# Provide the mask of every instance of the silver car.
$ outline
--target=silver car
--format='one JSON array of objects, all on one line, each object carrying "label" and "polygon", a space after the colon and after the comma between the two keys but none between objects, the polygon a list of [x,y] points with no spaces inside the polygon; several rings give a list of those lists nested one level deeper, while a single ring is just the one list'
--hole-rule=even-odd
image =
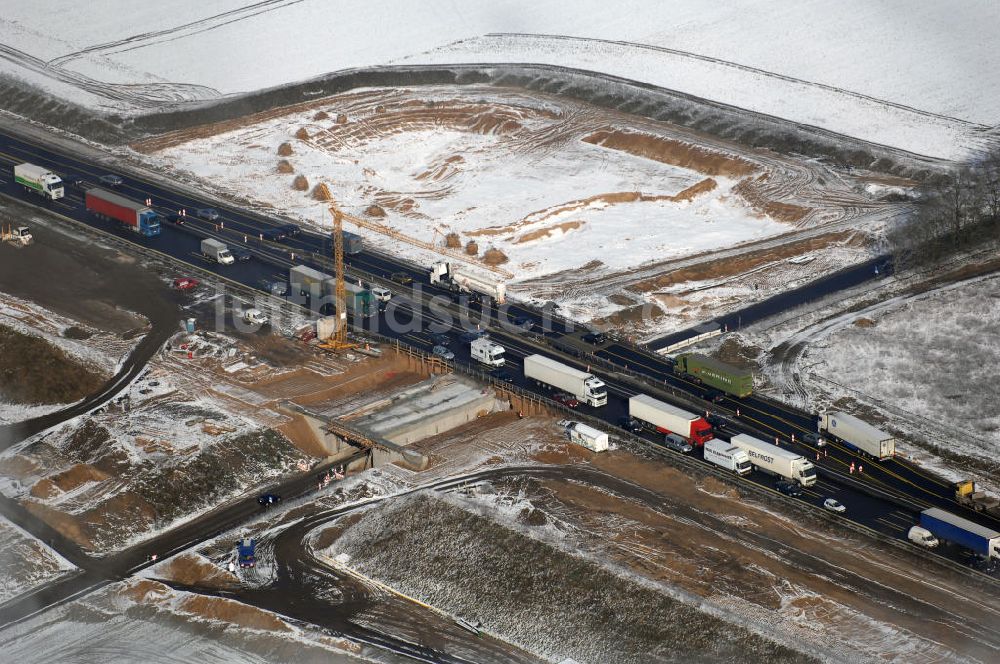
[{"label": "silver car", "polygon": [[435,355],[447,361],[452,361],[455,357],[454,353],[446,347],[439,345],[433,346],[432,353]]},{"label": "silver car", "polygon": [[664,445],[670,449],[686,454],[693,451],[693,447],[681,436],[674,434],[667,434],[664,439]]}]

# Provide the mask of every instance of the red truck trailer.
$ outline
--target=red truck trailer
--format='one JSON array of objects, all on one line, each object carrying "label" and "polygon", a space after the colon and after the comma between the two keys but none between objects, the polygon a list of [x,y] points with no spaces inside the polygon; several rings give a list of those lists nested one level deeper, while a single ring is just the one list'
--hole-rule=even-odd
[{"label": "red truck trailer", "polygon": [[86,191],[85,196],[85,204],[87,211],[99,217],[117,221],[124,227],[143,236],[150,237],[160,235],[160,222],[158,214],[147,206],[114,193],[98,188],[93,188]]}]

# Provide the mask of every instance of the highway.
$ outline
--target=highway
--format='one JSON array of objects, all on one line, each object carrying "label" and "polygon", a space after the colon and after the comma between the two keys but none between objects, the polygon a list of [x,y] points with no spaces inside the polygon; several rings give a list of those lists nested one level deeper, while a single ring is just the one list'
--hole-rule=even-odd
[{"label": "highway", "polygon": [[[836,497],[848,507],[847,519],[901,540],[920,509],[935,505],[1000,531],[1000,520],[965,509],[954,501],[951,484],[899,458],[883,462],[865,459],[843,446],[832,443],[818,459],[816,449],[801,443],[801,434],[816,430],[816,416],[757,396],[712,405],[702,400],[706,389],[672,373],[671,361],[650,351],[618,341],[592,347],[578,340],[580,333],[572,324],[517,304],[497,309],[459,306],[445,290],[428,285],[424,268],[369,250],[347,257],[349,273],[387,286],[389,274],[404,272],[413,279],[414,288],[391,284],[396,296],[385,312],[355,324],[426,351],[434,345],[429,331],[445,331],[459,362],[469,364],[468,347],[457,338],[461,330],[488,324],[495,339],[508,349],[512,382],[526,389],[519,365],[524,356],[538,352],[590,369],[609,384],[609,404],[600,410],[581,405],[579,411],[613,425],[626,413],[627,397],[643,391],[698,411],[711,409],[734,420],[734,430],[745,431],[796,450],[819,465],[822,480],[802,498],[818,506],[826,496]],[[262,289],[272,281],[286,281],[288,266],[306,264],[330,273],[331,240],[326,236],[306,231],[280,242],[262,240],[261,232],[288,222],[195,197],[183,190],[118,172],[124,181],[117,191],[135,200],[152,199],[153,207],[165,215],[187,209],[186,223],[179,227],[165,220],[162,235],[147,239],[88,216],[83,208],[82,189],[69,185],[66,199],[48,203],[19,191],[13,184],[12,164],[27,161],[51,168],[69,182],[80,180],[90,186],[108,171],[79,158],[21,138],[0,134],[0,192],[40,205],[106,232],[253,288]],[[226,267],[208,263],[198,254],[199,239],[211,236],[252,251],[255,258]],[[523,317],[533,328],[531,333],[495,324],[496,316]],[[214,206],[222,216],[214,223],[195,218],[195,209]],[[941,547],[940,554],[952,560],[964,560],[962,553],[951,547]],[[751,481],[773,488],[774,479],[754,472]],[[865,469],[861,476],[848,473],[852,463]],[[658,442],[653,434],[642,434],[651,443]],[[793,299],[784,306],[799,304]]]}]

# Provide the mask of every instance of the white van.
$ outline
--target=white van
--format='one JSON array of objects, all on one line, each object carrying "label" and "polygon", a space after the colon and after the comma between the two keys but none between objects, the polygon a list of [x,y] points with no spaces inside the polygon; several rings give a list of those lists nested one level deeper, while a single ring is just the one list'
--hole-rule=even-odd
[{"label": "white van", "polygon": [[939,544],[938,539],[928,530],[919,526],[912,526],[908,533],[908,539],[913,542],[921,546],[929,548],[936,548]]},{"label": "white van", "polygon": [[392,295],[391,291],[383,287],[377,286],[372,286],[370,290],[372,294],[375,299],[381,302],[387,302],[391,299]]}]

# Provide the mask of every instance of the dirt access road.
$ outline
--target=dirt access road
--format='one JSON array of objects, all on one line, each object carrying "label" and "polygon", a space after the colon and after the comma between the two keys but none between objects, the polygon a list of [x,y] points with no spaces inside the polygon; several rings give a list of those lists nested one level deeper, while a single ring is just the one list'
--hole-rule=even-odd
[{"label": "dirt access road", "polygon": [[133,256],[124,254],[56,221],[43,217],[32,208],[4,199],[0,203],[0,212],[6,221],[30,225],[35,239],[34,245],[21,249],[0,243],[0,292],[36,302],[47,308],[97,328],[120,334],[137,333],[148,321],[149,328],[115,375],[97,392],[78,403],[61,410],[29,420],[0,427],[0,449],[4,449],[54,425],[92,410],[113,397],[141,372],[147,361],[177,329],[180,312],[178,296],[151,270]]}]

